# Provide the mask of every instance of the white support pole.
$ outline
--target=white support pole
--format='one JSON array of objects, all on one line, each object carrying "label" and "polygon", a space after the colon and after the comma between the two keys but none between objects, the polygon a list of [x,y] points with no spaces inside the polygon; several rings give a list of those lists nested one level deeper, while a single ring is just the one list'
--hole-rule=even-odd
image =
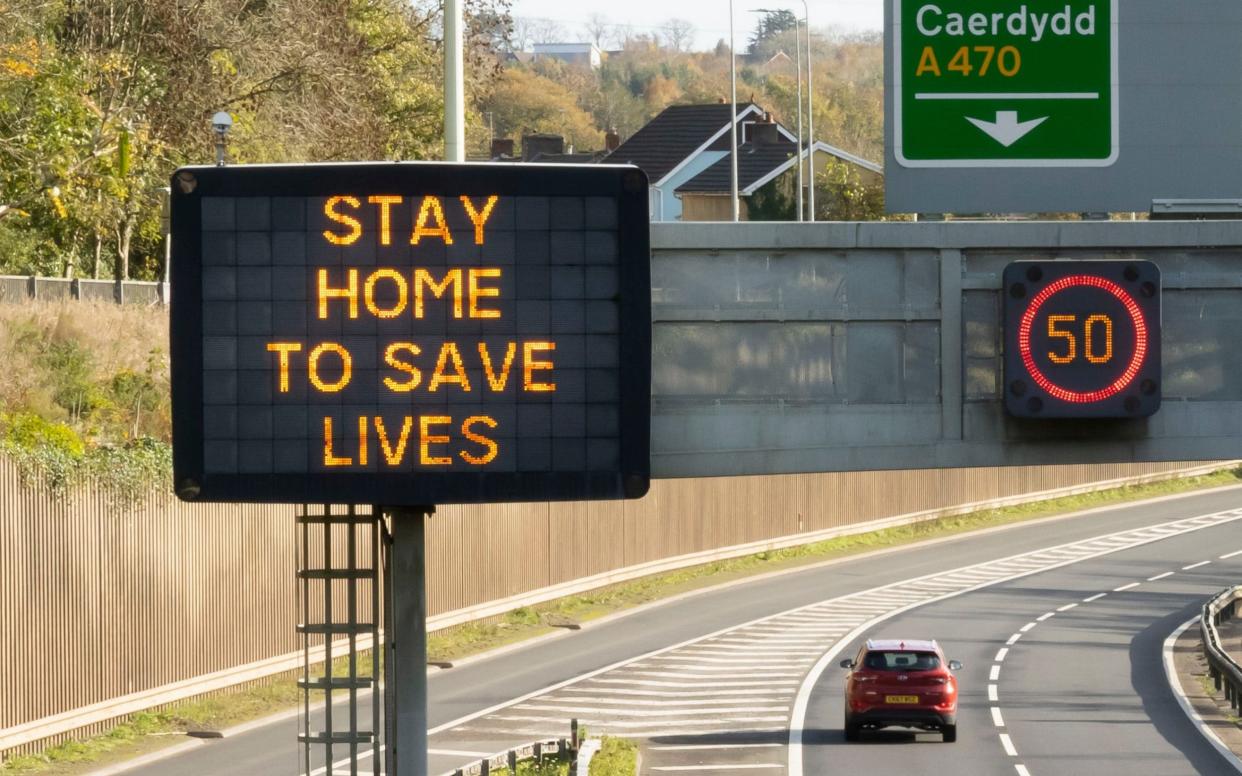
[{"label": "white support pole", "polygon": [[731,115],[730,138],[731,147],[730,152],[731,204],[732,221],[737,223],[740,219],[740,209],[738,171],[737,109],[736,82],[736,59],[734,47],[734,37],[733,0],[729,0],[730,70],[730,99]]},{"label": "white support pole", "polygon": [[462,0],[444,0],[443,32],[444,36],[444,159],[450,162],[465,162],[464,114],[464,57]]},{"label": "white support pole", "polygon": [[805,162],[802,156],[804,147],[803,142],[803,90],[801,22],[796,19],[795,28],[796,68],[797,72],[797,133],[798,147],[797,178],[797,222],[803,222],[805,213],[804,198],[804,167]]},{"label": "white support pole", "polygon": [[808,220],[812,222],[816,221],[815,208],[815,172],[814,159],[815,147],[813,105],[812,37],[809,19],[809,10],[806,0],[803,0],[807,42],[807,55],[806,59],[807,71],[808,140],[807,160],[809,181],[808,192],[809,215]]}]

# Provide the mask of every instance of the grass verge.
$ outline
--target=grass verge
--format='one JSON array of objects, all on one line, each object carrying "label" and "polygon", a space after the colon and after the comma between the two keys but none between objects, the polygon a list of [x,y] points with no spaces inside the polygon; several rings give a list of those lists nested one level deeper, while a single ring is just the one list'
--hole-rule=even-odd
[{"label": "grass verge", "polygon": [[[552,632],[560,625],[585,622],[660,599],[741,578],[957,534],[1096,507],[1242,482],[1242,468],[1202,476],[1130,486],[927,521],[915,524],[836,538],[812,544],[710,563],[622,583],[520,609],[485,622],[470,623],[430,634],[428,641],[429,660],[452,661]],[[170,734],[199,729],[219,729],[294,707],[301,697],[292,678],[284,678],[135,716],[105,734],[79,742],[67,742],[33,755],[16,757],[0,765],[0,773],[39,773],[54,776],[74,776],[106,762],[137,756],[177,738]],[[343,664],[333,670],[343,676]]]},{"label": "grass verge", "polygon": [[602,745],[600,750],[592,760],[589,767],[589,776],[632,776],[636,773],[638,745],[626,739],[616,738],[605,736],[602,740]]}]

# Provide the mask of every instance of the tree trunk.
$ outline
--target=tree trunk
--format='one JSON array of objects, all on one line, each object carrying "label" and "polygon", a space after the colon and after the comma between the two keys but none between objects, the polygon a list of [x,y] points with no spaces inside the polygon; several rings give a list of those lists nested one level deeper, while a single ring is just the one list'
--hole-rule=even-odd
[{"label": "tree trunk", "polygon": [[118,230],[117,255],[117,279],[123,281],[129,280],[129,261],[132,236],[135,222],[133,217],[127,216],[122,222]]}]

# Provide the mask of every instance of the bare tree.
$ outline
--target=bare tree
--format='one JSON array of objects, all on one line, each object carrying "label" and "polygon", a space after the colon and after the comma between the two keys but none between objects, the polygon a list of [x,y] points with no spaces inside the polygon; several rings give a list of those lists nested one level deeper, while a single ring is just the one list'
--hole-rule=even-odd
[{"label": "bare tree", "polygon": [[534,44],[540,44],[566,42],[567,34],[564,28],[558,23],[552,20],[534,17],[515,17],[513,25],[513,41],[515,50],[526,50]]},{"label": "bare tree", "polygon": [[583,27],[592,43],[598,48],[604,49],[604,38],[613,36],[613,26],[605,15],[598,13],[592,13],[588,17],[586,22]]},{"label": "bare tree", "polygon": [[687,20],[678,18],[668,19],[661,28],[668,48],[677,52],[689,50],[694,38],[695,29],[693,24]]}]

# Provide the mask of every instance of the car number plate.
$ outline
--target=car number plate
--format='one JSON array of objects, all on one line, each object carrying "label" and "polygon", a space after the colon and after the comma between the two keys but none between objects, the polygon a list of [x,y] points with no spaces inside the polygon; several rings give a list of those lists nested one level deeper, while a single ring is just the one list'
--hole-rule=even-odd
[{"label": "car number plate", "polygon": [[885,695],[885,702],[891,704],[917,704],[920,698],[916,695]]}]

